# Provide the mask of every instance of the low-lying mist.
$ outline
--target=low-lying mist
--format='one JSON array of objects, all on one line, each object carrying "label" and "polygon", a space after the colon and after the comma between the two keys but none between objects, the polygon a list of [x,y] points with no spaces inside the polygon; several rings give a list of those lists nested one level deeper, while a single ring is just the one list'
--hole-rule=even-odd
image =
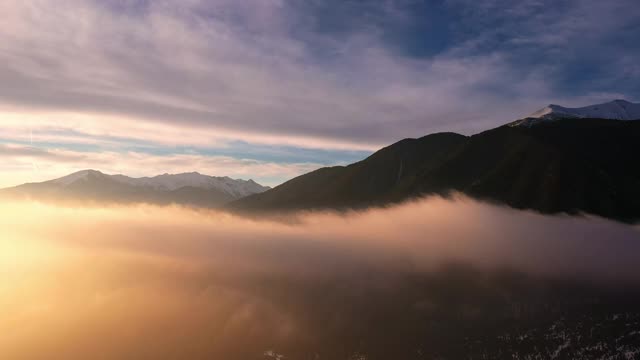
[{"label": "low-lying mist", "polygon": [[563,304],[577,312],[614,299],[615,305],[628,310],[626,296],[634,296],[640,289],[640,228],[595,218],[555,217],[497,207],[461,197],[449,199],[434,197],[391,208],[349,213],[303,213],[284,220],[244,218],[217,211],[143,205],[126,207],[60,207],[30,202],[0,204],[0,330],[0,358],[13,359],[210,359],[253,359],[276,358],[282,354],[288,359],[346,359],[429,358],[464,350],[460,338],[514,329],[504,321],[515,318],[518,325],[540,321],[540,314],[564,310]]}]

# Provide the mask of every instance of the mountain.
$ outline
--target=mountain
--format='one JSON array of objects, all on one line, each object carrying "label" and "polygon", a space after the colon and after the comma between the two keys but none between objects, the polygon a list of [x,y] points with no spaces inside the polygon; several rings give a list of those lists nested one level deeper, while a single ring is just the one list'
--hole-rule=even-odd
[{"label": "mountain", "polygon": [[629,102],[625,100],[615,100],[607,103],[598,104],[577,108],[569,108],[558,105],[551,104],[539,110],[525,118],[516,121],[510,124],[512,126],[531,126],[543,122],[552,121],[560,119],[573,118],[592,118],[622,120],[636,120],[640,119],[640,104]]},{"label": "mountain", "polygon": [[384,148],[362,161],[343,167],[323,168],[296,178],[263,193],[252,195],[228,204],[229,208],[242,212],[257,212],[271,210],[325,209],[353,209],[385,205],[428,194],[448,194],[452,192],[461,192],[475,198],[505,204],[516,208],[536,210],[545,213],[589,213],[623,221],[634,221],[640,219],[640,166],[636,166],[640,152],[640,121],[627,121],[570,117],[561,120],[540,122],[534,126],[513,126],[509,124],[468,137],[452,133],[439,133],[416,139],[406,139]]},{"label": "mountain", "polygon": [[[631,121],[638,113],[638,105],[617,99],[613,102],[572,109],[552,105],[526,118],[471,136],[449,133],[437,133],[414,139],[405,139],[382,149],[361,161],[350,165],[322,168],[298,177],[272,189],[260,185],[252,181],[234,180],[227,177],[212,177],[196,173],[171,175],[167,174],[149,178],[132,178],[121,175],[107,175],[94,170],[81,171],[62,178],[41,183],[26,184],[0,191],[0,195],[72,201],[178,203],[206,206],[223,206],[238,213],[319,209],[355,209],[392,204],[428,194],[446,195],[455,192],[521,209],[531,209],[545,213],[588,213],[631,223],[640,219],[640,166],[636,166],[640,152],[640,121]],[[591,118],[592,114],[609,118]]]},{"label": "mountain", "polygon": [[29,197],[39,199],[49,199],[61,201],[102,202],[127,202],[174,203],[190,204],[204,206],[217,206],[250,195],[262,192],[270,189],[250,180],[237,180],[226,177],[213,177],[197,173],[165,174],[153,177],[134,178],[121,175],[108,175],[95,170],[83,170],[58,179],[37,183],[30,183],[0,191],[6,196]]},{"label": "mountain", "polygon": [[406,139],[380,150],[364,160],[350,165],[322,168],[293,179],[258,196],[250,196],[244,201],[238,201],[230,204],[232,208],[243,209],[291,209],[364,207],[378,205],[404,198],[405,194],[419,175],[441,165],[453,151],[468,141],[466,136],[453,133],[437,133],[418,139]]}]

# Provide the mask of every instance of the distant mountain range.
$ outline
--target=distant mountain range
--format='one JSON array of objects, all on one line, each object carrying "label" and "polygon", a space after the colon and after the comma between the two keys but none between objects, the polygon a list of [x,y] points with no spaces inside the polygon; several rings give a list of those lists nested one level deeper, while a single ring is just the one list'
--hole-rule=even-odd
[{"label": "distant mountain range", "polygon": [[246,196],[266,191],[270,187],[263,186],[251,180],[237,180],[226,177],[213,177],[197,173],[165,174],[153,177],[134,178],[121,175],[108,175],[95,170],[83,170],[58,179],[39,183],[30,183],[7,189],[1,190],[0,194],[15,197],[26,197],[49,200],[77,202],[144,202],[165,204],[172,203],[190,204],[204,206],[218,206]]},{"label": "distant mountain range", "polygon": [[[350,165],[322,168],[291,180],[268,191],[232,202],[228,206],[236,211],[255,212],[277,210],[321,209],[348,209],[381,206],[428,194],[448,194],[452,192],[461,192],[475,198],[492,201],[523,209],[532,209],[546,213],[588,213],[624,221],[640,220],[640,121],[624,121],[640,118],[640,105],[618,100],[610,103],[574,109],[551,105],[527,118],[470,137],[452,133],[438,133],[415,139],[405,139],[380,150],[364,160]],[[589,118],[593,112],[604,118]],[[616,110],[620,108],[626,109],[626,113]]]},{"label": "distant mountain range", "polygon": [[170,175],[166,174],[150,178],[132,178],[121,175],[107,175],[94,170],[84,170],[56,180],[23,185],[0,191],[1,195],[75,201],[178,203],[210,207],[222,206],[233,211],[248,213],[317,209],[354,209],[393,204],[415,197],[431,194],[447,195],[453,192],[460,192],[477,199],[486,200],[522,209],[531,209],[546,213],[588,213],[618,220],[632,222],[640,219],[640,121],[628,121],[640,119],[640,104],[616,100],[609,103],[573,108],[550,105],[526,118],[471,136],[449,133],[432,134],[416,139],[405,139],[380,150],[362,161],[346,166],[325,167],[295,178],[272,189],[260,185],[251,180],[234,180],[227,177],[214,177],[193,173]]}]

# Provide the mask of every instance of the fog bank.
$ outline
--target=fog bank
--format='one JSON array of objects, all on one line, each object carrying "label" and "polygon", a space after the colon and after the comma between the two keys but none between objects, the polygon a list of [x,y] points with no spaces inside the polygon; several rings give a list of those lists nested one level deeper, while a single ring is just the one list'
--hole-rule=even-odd
[{"label": "fog bank", "polygon": [[[572,279],[597,286],[640,290],[640,228],[594,218],[552,217],[479,203],[463,197],[451,199],[431,198],[391,208],[345,214],[325,213],[304,213],[286,221],[247,219],[221,212],[173,207],[140,206],[99,208],[71,208],[29,202],[0,204],[0,275],[5,279],[0,286],[0,357],[14,359],[45,358],[213,358],[240,359],[263,359],[263,352],[277,347],[300,353],[335,342],[333,335],[345,342],[364,331],[359,327],[379,323],[382,309],[394,314],[387,322],[404,321],[404,309],[434,315],[450,304],[461,302],[459,311],[467,316],[469,301],[481,293],[492,299],[519,296],[502,276],[508,269],[522,286],[543,279],[558,281]],[[436,290],[454,297],[444,301]],[[444,276],[454,265],[461,269]]]}]

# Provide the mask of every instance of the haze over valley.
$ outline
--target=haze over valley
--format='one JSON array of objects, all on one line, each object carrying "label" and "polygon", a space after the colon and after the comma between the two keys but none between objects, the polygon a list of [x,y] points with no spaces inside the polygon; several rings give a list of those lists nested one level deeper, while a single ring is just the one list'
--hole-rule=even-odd
[{"label": "haze over valley", "polygon": [[452,199],[431,198],[391,208],[341,214],[314,212],[280,220],[248,219],[217,211],[145,205],[80,208],[63,207],[25,202],[0,204],[3,215],[0,224],[6,230],[0,243],[3,280],[0,291],[2,337],[0,351],[4,358],[18,359],[53,358],[129,358],[131,353],[143,358],[185,358],[270,359],[269,352],[291,358],[347,359],[364,355],[367,359],[452,357],[479,354],[500,358],[507,347],[524,356],[548,357],[557,351],[570,358],[582,354],[591,358],[636,352],[640,319],[635,305],[640,296],[638,258],[640,229],[601,219],[547,216],[488,205],[458,196]]},{"label": "haze over valley", "polygon": [[640,360],[640,7],[637,0],[383,0],[1,0],[0,17],[0,360],[554,360]]}]

